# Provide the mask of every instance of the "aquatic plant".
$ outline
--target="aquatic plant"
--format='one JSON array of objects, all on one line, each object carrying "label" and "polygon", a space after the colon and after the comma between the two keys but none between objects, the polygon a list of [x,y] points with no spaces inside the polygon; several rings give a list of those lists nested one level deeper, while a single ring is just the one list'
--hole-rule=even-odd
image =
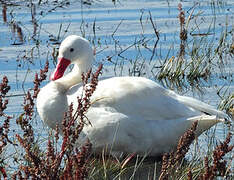
[{"label": "aquatic plant", "polygon": [[159,178],[160,180],[167,179],[170,177],[174,178],[178,177],[179,173],[178,172],[182,162],[185,158],[185,156],[188,151],[191,144],[195,138],[195,133],[198,123],[197,121],[193,123],[191,128],[186,131],[183,136],[182,135],[178,143],[177,148],[176,150],[168,154],[169,153],[164,154],[162,160],[162,165],[161,172]]},{"label": "aquatic plant", "polygon": [[[41,144],[35,139],[34,129],[31,124],[34,113],[34,102],[37,96],[41,82],[46,79],[46,74],[48,71],[48,61],[43,69],[40,71],[40,75],[36,74],[34,82],[33,95],[28,90],[25,95],[22,115],[15,119],[24,134],[20,135],[19,131],[13,135],[15,138],[14,142],[8,137],[10,125],[9,121],[13,118],[3,112],[7,107],[8,101],[4,99],[10,88],[7,77],[3,77],[2,83],[0,85],[1,98],[0,104],[1,116],[5,118],[4,123],[1,127],[1,152],[3,156],[3,149],[9,145],[21,147],[22,152],[17,154],[17,164],[14,171],[7,170],[7,165],[4,163],[5,159],[1,159],[0,168],[0,172],[5,179],[10,177],[13,179],[47,178],[48,179],[79,179],[92,178],[96,179],[112,177],[118,178],[124,177],[131,172],[130,175],[133,179],[137,175],[141,168],[144,168],[147,158],[146,157],[139,157],[134,154],[130,155],[123,160],[109,156],[101,155],[101,161],[91,156],[92,144],[88,141],[79,148],[75,145],[84,126],[90,124],[85,117],[85,112],[87,112],[91,104],[90,99],[98,83],[98,76],[101,74],[102,64],[93,75],[90,70],[86,75],[82,75],[83,87],[84,90],[83,97],[78,97],[78,108],[74,110],[72,103],[63,118],[62,127],[56,126],[56,130],[49,133],[47,139],[47,148],[43,149]],[[195,167],[201,166],[201,163],[194,167],[190,167],[186,161],[185,156],[189,149],[190,144],[194,141],[197,123],[196,121],[192,126],[180,139],[176,150],[162,157],[161,174],[153,174],[154,177],[159,177],[159,179],[168,179],[187,175],[188,179],[191,179],[197,175],[197,171],[194,172]],[[204,169],[200,168],[199,175],[200,179],[222,176],[226,177],[230,176],[230,169],[227,163],[223,158],[228,152],[232,151],[233,147],[230,143],[231,134],[228,134],[227,139],[213,150],[212,157],[208,156],[204,158]],[[62,131],[63,137],[61,138],[58,133]]]},{"label": "aquatic plant", "polygon": [[[83,76],[85,95],[86,99],[78,99],[79,108],[74,110],[72,104],[65,114],[62,127],[57,126],[55,131],[51,131],[43,137],[37,137],[37,127],[33,123],[35,119],[35,109],[34,105],[41,83],[46,77],[48,65],[35,76],[33,89],[25,90],[23,105],[19,116],[15,117],[7,112],[8,104],[13,102],[8,101],[8,92],[10,88],[7,77],[3,77],[0,87],[0,177],[6,179],[40,178],[57,179],[109,179],[132,179],[143,176],[154,179],[161,177],[161,179],[196,179],[233,178],[232,166],[233,157],[224,158],[229,155],[233,147],[231,140],[231,134],[224,134],[228,137],[216,147],[212,144],[207,153],[201,156],[197,155],[192,159],[186,158],[193,136],[195,125],[186,134],[180,141],[176,150],[163,156],[161,161],[156,161],[152,158],[142,157],[132,154],[122,159],[108,156],[103,152],[100,157],[93,157],[91,151],[92,146],[88,140],[81,148],[75,148],[74,145],[83,127],[89,123],[84,116],[90,105],[89,99],[98,83],[97,79],[88,80],[92,74],[90,70],[89,75]],[[199,86],[200,80],[208,81],[215,72],[214,67],[220,67],[220,72],[225,72],[226,59],[232,59],[234,54],[233,36],[233,28],[229,31],[227,21],[219,37],[218,45],[207,41],[207,37],[215,35],[209,30],[204,33],[197,33],[188,25],[199,17],[200,12],[196,15],[193,10],[188,17],[181,4],[178,9],[179,34],[180,43],[177,55],[171,56],[169,51],[167,57],[163,59],[161,64],[153,60],[161,57],[159,44],[162,39],[160,27],[156,25],[157,20],[152,17],[151,13],[147,11],[147,19],[143,20],[143,9],[140,19],[142,33],[127,45],[121,43],[117,33],[120,27],[124,24],[124,20],[118,21],[112,35],[108,35],[110,42],[116,48],[101,61],[113,64],[116,75],[122,75],[125,64],[129,63],[128,72],[130,76],[146,76],[146,65],[150,64],[149,72],[156,70],[153,74],[156,80],[166,81],[170,83],[175,83],[175,87],[181,88],[185,85]],[[21,23],[15,20],[14,14],[8,16],[9,11],[8,4],[17,5],[12,1],[0,1],[3,6],[2,11],[2,21],[11,27],[14,38],[13,46],[25,43],[32,37],[36,48],[40,43],[40,32],[39,19],[61,8],[65,8],[70,5],[70,1],[40,1],[36,2],[26,1],[23,7],[27,7],[31,12],[31,19],[33,26],[32,34],[26,35],[27,31]],[[83,19],[80,28],[82,35],[89,36],[88,28],[92,28],[93,36],[88,37],[98,51],[94,52],[98,54],[109,48],[98,36],[97,31],[100,30],[96,21],[89,23]],[[221,101],[219,108],[226,111],[230,116],[234,114],[233,105],[233,94],[220,95]],[[64,26],[61,22],[58,32],[49,35],[48,41],[53,44],[58,44],[71,25]],[[35,47],[25,51],[16,59],[33,64]],[[144,26],[148,22],[152,28],[152,37],[146,37]],[[137,54],[135,58],[129,58],[124,54],[133,48]],[[150,56],[146,58],[142,53],[142,49],[148,49]],[[57,49],[53,46],[53,61],[57,59]],[[48,9],[39,11],[35,9],[42,5],[50,7]],[[11,125],[15,119],[20,129],[15,130],[16,125]],[[92,88],[86,88],[85,84],[91,83]],[[16,151],[9,155],[8,148]],[[92,1],[83,1],[83,5],[90,3]],[[221,78],[225,79],[229,78],[224,74]],[[58,134],[63,131],[63,138]],[[74,123],[78,117],[79,123]],[[51,8],[49,3],[54,3]],[[151,64],[146,61],[151,60]]]},{"label": "aquatic plant", "polygon": [[[10,89],[7,77],[3,76],[3,80],[0,86],[0,108],[1,116],[6,118],[3,125],[0,127],[1,139],[0,137],[1,144],[0,153],[2,158],[4,148],[10,143],[14,146],[21,146],[22,150],[22,154],[17,154],[17,167],[15,171],[11,172],[11,175],[7,172],[6,167],[5,159],[1,159],[0,170],[4,178],[12,177],[12,179],[20,179],[24,178],[27,179],[31,178],[64,179],[84,179],[88,175],[87,159],[89,158],[91,151],[91,144],[88,140],[81,148],[76,147],[75,143],[79,137],[79,135],[87,121],[85,118],[85,114],[90,105],[90,98],[96,87],[98,82],[98,77],[101,72],[102,66],[92,75],[90,70],[87,74],[82,76],[82,78],[84,85],[84,97],[78,97],[78,108],[74,111],[71,103],[68,112],[65,113],[62,128],[63,136],[60,150],[55,148],[55,145],[58,145],[59,137],[59,128],[57,127],[53,138],[48,134],[47,147],[45,151],[35,138],[34,128],[32,126],[32,122],[34,114],[34,106],[41,82],[46,79],[46,74],[48,71],[48,61],[43,69],[40,70],[40,74],[35,74],[33,93],[32,96],[30,90],[28,90],[24,98],[23,111],[20,116],[16,118],[16,122],[20,127],[23,132],[21,136],[19,131],[13,135],[17,139],[12,142],[8,136],[10,125],[9,120],[13,118],[5,114],[4,111],[7,107],[8,101],[4,98]],[[89,83],[89,78],[91,79]]]},{"label": "aquatic plant", "polygon": [[213,150],[212,157],[212,161],[210,164],[207,155],[204,159],[204,166],[205,171],[199,175],[198,179],[214,179],[214,177],[221,176],[221,177],[230,178],[231,171],[230,167],[227,166],[227,161],[224,159],[223,158],[226,154],[232,151],[234,147],[234,145],[229,145],[232,136],[230,132],[228,134],[225,141],[220,143],[220,145],[216,146],[217,147]]},{"label": "aquatic plant", "polygon": [[[227,135],[226,140],[215,147],[212,153],[212,157],[205,156],[203,160],[201,159],[199,163],[192,167],[189,162],[186,162],[185,156],[189,149],[191,144],[195,138],[195,134],[197,125],[197,122],[194,122],[191,128],[185,132],[185,133],[180,139],[177,146],[177,148],[174,152],[164,154],[162,159],[162,163],[161,172],[159,178],[159,180],[175,179],[179,179],[184,176],[188,179],[200,179],[198,180],[207,179],[213,179],[216,177],[223,177],[227,178],[232,175],[230,168],[227,164],[227,160],[223,159],[225,155],[232,151],[234,146],[230,144],[230,140],[232,136],[231,132]],[[203,165],[200,163],[204,162]],[[187,176],[185,176],[186,174],[187,172]]]},{"label": "aquatic plant", "polygon": [[[88,140],[81,148],[76,147],[75,142],[79,139],[79,135],[87,121],[85,118],[85,114],[90,105],[90,98],[95,90],[98,81],[98,77],[101,72],[102,66],[93,74],[91,74],[91,69],[87,74],[82,76],[84,91],[84,97],[78,97],[78,108],[74,111],[72,103],[69,107],[69,110],[65,113],[62,125],[63,138],[60,149],[55,149],[55,144],[57,144],[59,139],[59,130],[58,125],[54,137],[48,136],[47,145],[47,149],[45,152],[34,140],[34,135],[32,127],[30,123],[33,113],[34,99],[36,99],[39,89],[39,85],[46,77],[45,73],[48,72],[48,62],[44,69],[40,71],[40,77],[36,74],[34,82],[34,94],[32,98],[29,92],[27,93],[24,108],[24,112],[16,122],[21,125],[21,128],[24,132],[23,139],[19,134],[15,134],[20,146],[25,150],[24,161],[28,162],[25,164],[19,165],[18,170],[13,173],[12,177],[13,179],[22,178],[36,178],[59,179],[83,179],[88,176],[88,172],[87,161],[91,152],[91,144]],[[88,81],[91,76],[90,82]]]},{"label": "aquatic plant", "polygon": [[9,138],[10,122],[9,122],[12,117],[4,113],[4,110],[8,109],[7,108],[8,103],[8,99],[5,98],[6,95],[10,89],[10,87],[8,84],[8,78],[5,76],[4,76],[1,83],[0,84],[0,117],[2,117],[6,120],[4,120],[2,125],[0,125],[0,171],[4,178],[4,180],[7,176],[7,174],[5,168],[6,165],[4,161],[5,159],[3,155],[5,150],[8,143],[13,144],[13,143]]}]

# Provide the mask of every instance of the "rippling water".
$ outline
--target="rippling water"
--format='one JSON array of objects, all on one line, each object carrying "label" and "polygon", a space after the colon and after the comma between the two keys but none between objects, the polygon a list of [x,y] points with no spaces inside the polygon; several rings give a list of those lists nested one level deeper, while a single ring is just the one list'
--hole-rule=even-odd
[{"label": "rippling water", "polygon": [[[17,5],[5,5],[0,3],[2,13],[0,16],[0,78],[4,75],[8,77],[12,88],[10,93],[9,102],[8,113],[13,114],[17,117],[22,111],[23,96],[19,96],[33,86],[32,82],[35,74],[43,66],[46,59],[49,59],[51,65],[50,68],[53,69],[53,59],[51,55],[53,49],[57,50],[59,42],[65,37],[71,34],[83,35],[91,41],[97,52],[95,64],[104,63],[104,76],[123,75],[131,75],[135,64],[143,64],[141,74],[153,79],[157,69],[152,68],[158,65],[169,57],[178,55],[180,43],[180,27],[178,19],[178,4],[180,1],[151,0],[139,1],[135,0],[131,1],[121,1],[114,4],[109,0],[97,1],[93,0],[90,5],[74,1],[63,1],[71,3],[56,4],[51,1],[48,3],[39,5],[34,0],[35,12],[30,4],[27,6],[25,1],[17,2]],[[204,35],[204,42],[213,44],[212,51],[217,47],[224,32],[231,32],[234,25],[234,1],[198,0],[194,1],[181,2],[187,19],[191,13],[193,15],[189,25],[188,44],[188,48],[192,49],[192,44],[197,37],[198,41]],[[217,93],[220,88],[223,95],[226,89],[227,91],[226,95],[233,92],[234,88],[233,77],[234,65],[233,56],[224,56],[224,64],[222,68],[217,64],[213,66],[211,77],[207,82],[203,81],[199,85],[203,91],[194,90],[190,86],[179,92],[180,93],[193,96],[217,107],[220,99]],[[225,124],[218,124],[215,136],[217,141],[223,139],[229,129]],[[151,16],[157,31],[159,32],[160,36],[154,56],[152,56],[152,51],[157,39],[149,17]],[[36,116],[35,126],[42,130],[37,135],[46,134],[47,130],[40,121],[38,116]],[[233,42],[233,34],[229,34],[227,38],[228,42]],[[204,140],[204,147],[207,143],[207,137],[205,133],[201,141]],[[112,57],[113,62],[107,61],[108,57]],[[228,77],[225,79],[218,78],[223,75]],[[142,45],[147,42],[147,48]],[[204,43],[201,47],[205,47]],[[151,62],[148,61],[152,58]]]}]

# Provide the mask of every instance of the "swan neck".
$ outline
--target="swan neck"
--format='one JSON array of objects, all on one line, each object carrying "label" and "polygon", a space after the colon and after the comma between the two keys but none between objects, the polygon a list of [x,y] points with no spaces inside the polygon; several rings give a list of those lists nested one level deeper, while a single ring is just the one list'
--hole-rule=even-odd
[{"label": "swan neck", "polygon": [[61,90],[66,92],[69,89],[73,86],[82,82],[82,73],[86,73],[90,68],[92,66],[88,65],[80,65],[74,64],[74,67],[72,71],[63,77],[55,81],[56,84],[59,85]]}]

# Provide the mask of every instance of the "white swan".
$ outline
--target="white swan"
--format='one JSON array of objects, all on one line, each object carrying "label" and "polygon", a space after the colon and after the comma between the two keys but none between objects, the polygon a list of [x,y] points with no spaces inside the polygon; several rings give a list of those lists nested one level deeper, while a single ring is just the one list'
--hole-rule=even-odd
[{"label": "white swan", "polygon": [[[93,126],[85,126],[82,133],[90,139],[94,152],[99,153],[105,148],[109,149],[114,154],[123,153],[137,153],[140,155],[147,153],[151,156],[156,156],[169,151],[176,146],[179,138],[197,119],[199,123],[197,131],[197,136],[218,122],[223,121],[227,115],[200,101],[189,97],[181,96],[173,92],[162,87],[153,81],[142,77],[115,77],[99,81],[97,88],[92,97],[92,100],[101,99],[93,104],[87,112],[87,116],[91,122]],[[37,99],[37,109],[42,120],[51,128],[55,128],[56,124],[61,124],[64,112],[67,110],[68,105],[72,102],[77,106],[77,96],[81,95],[82,89],[79,84],[81,81],[81,74],[86,72],[90,69],[93,58],[93,51],[89,44],[89,42],[81,37],[74,35],[70,35],[62,42],[59,50],[58,63],[52,77],[52,81],[42,88]],[[74,69],[70,73],[63,77],[63,73],[70,63],[74,64]]]}]

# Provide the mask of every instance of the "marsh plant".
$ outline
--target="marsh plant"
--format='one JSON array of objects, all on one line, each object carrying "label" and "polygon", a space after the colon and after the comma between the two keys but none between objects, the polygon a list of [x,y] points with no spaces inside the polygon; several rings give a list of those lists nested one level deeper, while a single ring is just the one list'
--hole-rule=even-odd
[{"label": "marsh plant", "polygon": [[[207,32],[200,32],[199,26],[196,25],[199,20],[201,14],[200,13],[195,14],[195,6],[187,16],[181,4],[179,4],[178,9],[179,13],[178,18],[180,26],[180,46],[176,56],[170,56],[165,59],[161,64],[160,68],[155,77],[166,84],[176,84],[172,87],[181,86],[188,86],[188,84],[193,87],[203,82],[209,81],[214,72],[218,70],[222,73],[225,71],[225,65],[229,64],[231,59],[233,58],[232,50],[233,40],[233,28],[228,28],[228,24],[227,19],[222,31],[220,37],[215,37],[214,29],[215,30],[213,22],[209,25]],[[215,42],[214,38],[219,38],[218,44]]]},{"label": "marsh plant", "polygon": [[[129,170],[132,174],[131,177],[133,178],[137,171],[143,166],[145,157],[138,157],[133,154],[124,159],[119,159],[102,154],[100,159],[92,156],[92,145],[88,140],[82,147],[76,147],[75,142],[79,139],[79,135],[85,125],[90,125],[90,122],[85,118],[85,114],[91,105],[90,98],[95,90],[98,83],[98,78],[102,69],[101,65],[94,74],[90,70],[87,74],[82,76],[84,92],[82,97],[77,97],[78,105],[78,109],[73,109],[73,104],[70,105],[68,110],[64,115],[62,126],[63,138],[59,134],[60,130],[58,124],[55,130],[49,133],[47,139],[46,148],[36,140],[35,130],[32,126],[33,117],[35,113],[34,105],[39,91],[39,87],[42,81],[46,79],[46,74],[48,71],[48,61],[40,73],[35,75],[33,93],[28,90],[24,98],[24,102],[22,112],[19,117],[13,117],[3,112],[7,109],[8,101],[5,97],[10,89],[7,77],[4,76],[0,85],[0,112],[2,123],[0,127],[1,155],[0,169],[1,175],[4,179],[12,178],[13,179],[89,179],[107,179],[111,177],[118,178],[124,177]],[[227,177],[231,177],[231,169],[227,162],[223,157],[228,153],[232,151],[233,147],[230,143],[231,134],[228,134],[226,140],[214,149],[212,155],[199,160],[205,164],[198,163],[192,167],[186,161],[185,156],[188,151],[191,144],[195,138],[195,134],[197,123],[196,121],[191,128],[182,136],[178,143],[177,149],[173,152],[163,155],[160,169],[161,173],[157,175],[153,174],[154,177],[159,177],[159,179],[171,179],[185,177],[189,179],[213,179],[218,176]],[[7,158],[14,158],[9,161],[15,164],[14,170],[8,168],[7,163],[9,160],[4,158],[4,153],[9,146],[13,146],[17,149],[21,147],[22,153],[15,152],[15,156],[10,156]],[[11,129],[10,124],[14,119],[21,130],[18,133]]]},{"label": "marsh plant", "polygon": [[[78,108],[74,111],[72,103],[70,106],[68,112],[65,113],[62,128],[63,135],[61,144],[57,145],[60,138],[59,133],[58,125],[55,132],[51,132],[52,134],[48,135],[47,144],[47,148],[43,149],[40,144],[36,141],[34,130],[32,127],[32,121],[35,111],[34,105],[39,91],[39,86],[43,80],[45,80],[48,69],[48,62],[47,62],[44,69],[40,71],[40,74],[35,75],[33,94],[31,94],[28,90],[24,98],[23,112],[19,117],[15,119],[18,125],[23,133],[20,136],[20,132],[14,133],[12,138],[14,139],[15,143],[13,144],[8,136],[10,125],[9,121],[14,119],[3,112],[7,107],[8,101],[4,98],[10,88],[8,85],[7,77],[4,77],[0,86],[1,94],[0,98],[1,106],[1,115],[5,120],[1,127],[1,155],[8,144],[18,147],[22,147],[23,152],[13,161],[17,162],[16,169],[10,173],[7,172],[6,165],[2,156],[1,161],[1,173],[4,178],[21,179],[83,179],[87,177],[89,167],[86,165],[91,154],[91,144],[88,140],[83,146],[79,148],[75,146],[76,139],[79,139],[79,135],[85,124],[88,125],[85,118],[85,114],[90,105],[90,98],[97,85],[98,79],[102,66],[93,74],[89,71],[85,76],[84,74],[82,78],[84,85],[84,96],[77,99],[78,103]],[[89,78],[91,79],[89,83]]]},{"label": "marsh plant", "polygon": [[[8,101],[10,88],[7,76],[3,76],[0,87],[0,177],[6,179],[135,179],[196,179],[214,179],[219,178],[232,179],[233,175],[232,134],[225,132],[224,140],[209,145],[205,154],[199,155],[196,150],[191,149],[191,146],[201,146],[196,136],[197,122],[181,137],[175,150],[167,153],[156,159],[146,156],[142,157],[132,154],[122,158],[110,157],[105,151],[97,157],[92,154],[92,144],[88,141],[79,148],[75,144],[84,126],[91,126],[85,115],[91,104],[90,99],[98,83],[98,78],[102,71],[105,71],[105,67],[100,66],[95,73],[91,71],[83,75],[83,97],[77,97],[78,108],[74,109],[72,103],[64,116],[62,127],[57,126],[56,130],[49,130],[48,134],[38,137],[38,132],[35,121],[36,112],[35,103],[40,87],[47,76],[49,69],[49,64],[47,61],[44,67],[34,78],[33,88],[25,90],[22,106],[18,116],[8,113],[8,107],[15,102]],[[181,3],[178,7],[179,36],[180,42],[177,54],[171,55],[169,51],[167,57],[161,56],[159,44],[162,38],[160,29],[149,11],[143,11],[139,20],[142,32],[134,41],[124,47],[116,34],[124,22],[124,19],[119,22],[108,39],[115,47],[113,51],[100,61],[104,63],[113,65],[114,75],[123,75],[127,64],[127,74],[133,76],[147,76],[148,71],[152,73],[153,78],[160,81],[169,88],[200,87],[200,83],[208,81],[217,69],[222,73],[221,79],[227,80],[231,77],[225,74],[225,69],[234,54],[233,28],[229,30],[227,21],[220,36],[217,46],[213,41],[213,32],[211,27],[206,33],[196,33],[200,26],[191,26],[200,18],[200,12],[196,14],[193,8],[188,16]],[[33,42],[33,48],[24,51],[17,57],[18,65],[25,63],[33,64],[35,56],[40,54],[40,19],[61,8],[65,8],[70,5],[71,1],[25,1],[26,7],[30,9],[33,29],[29,36],[24,26],[15,17],[13,10],[9,13],[8,6],[20,7],[22,5],[15,1],[0,1],[3,6],[2,11],[3,22],[10,28],[14,38],[13,45],[22,45],[28,41]],[[86,23],[84,19],[80,25],[80,31],[82,35],[89,39],[95,48],[95,54],[100,54],[110,47],[98,37],[97,32],[101,30],[96,21]],[[49,53],[53,52],[50,64],[55,63],[58,55],[56,45],[58,45],[69,30],[70,24],[65,26],[61,23],[58,31],[48,37],[49,43],[54,45]],[[219,107],[232,117],[234,112],[233,105],[233,94],[222,90],[218,88],[217,93],[221,99]],[[145,27],[148,23],[152,29],[153,37],[147,37],[145,33]],[[135,58],[130,58],[124,55],[130,50],[136,52]],[[93,1],[82,1],[82,5],[92,5]],[[196,156],[188,157],[191,150]],[[145,49],[149,54],[146,58],[143,52]],[[52,8],[44,10],[45,5]],[[142,16],[147,16],[145,23]],[[213,141],[213,137],[209,137],[209,141]],[[157,57],[161,61],[154,61]],[[88,33],[90,27],[92,34]],[[62,131],[63,136],[59,135]]]}]

